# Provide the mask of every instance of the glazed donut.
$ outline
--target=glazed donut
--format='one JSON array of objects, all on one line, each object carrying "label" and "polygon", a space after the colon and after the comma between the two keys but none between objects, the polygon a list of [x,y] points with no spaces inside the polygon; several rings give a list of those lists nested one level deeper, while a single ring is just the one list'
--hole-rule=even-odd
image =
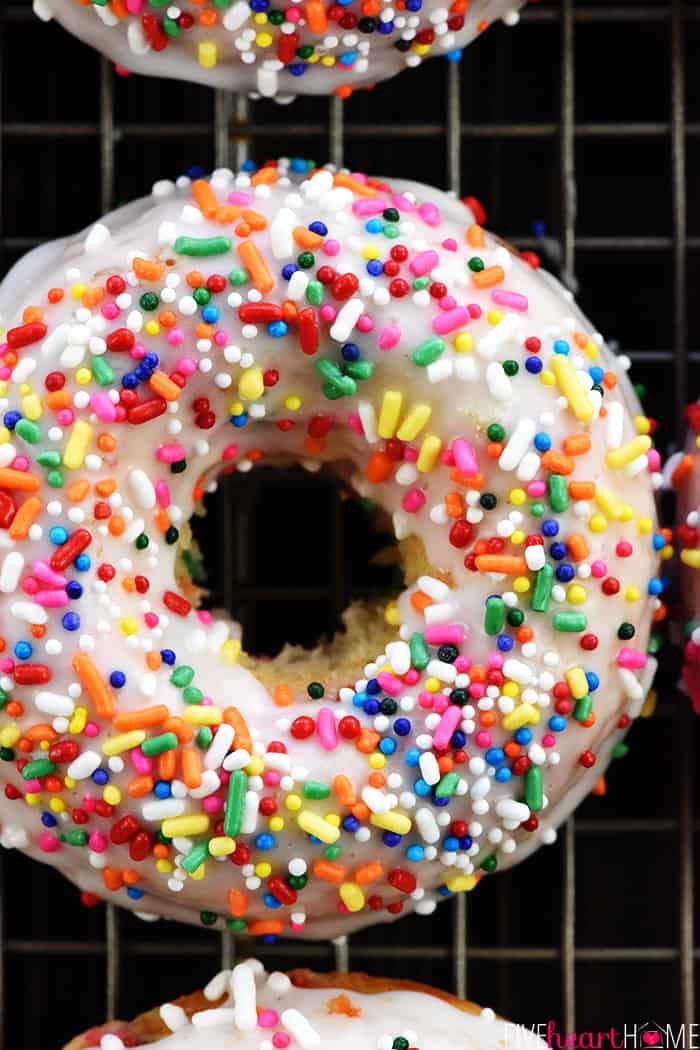
[{"label": "glazed donut", "polygon": [[221,971],[202,992],[193,993],[141,1015],[130,1023],[112,1022],[78,1036],[64,1050],[86,1050],[91,1047],[112,1050],[157,1043],[162,1050],[212,1050],[234,1047],[244,1050],[276,1050],[280,1048],[307,1050],[323,1047],[366,1050],[462,1050],[466,1045],[474,1050],[498,1050],[505,1045],[523,1046],[527,1050],[543,1050],[545,1044],[529,1029],[498,1018],[493,1012],[426,985],[395,979],[369,977],[365,974],[340,972],[321,975],[305,969],[267,974],[258,960],[247,960],[230,971]]},{"label": "glazed donut", "polygon": [[493,21],[501,19],[510,26],[518,21],[518,10],[527,0],[457,0],[448,7],[433,0],[409,0],[398,13],[392,5],[371,0],[348,0],[332,6],[320,0],[293,0],[285,9],[271,10],[269,0],[204,0],[186,0],[174,9],[181,13],[173,19],[171,9],[147,0],[116,0],[108,5],[71,0],[34,0],[34,11],[44,20],[56,19],[71,32],[109,57],[121,68],[143,74],[194,81],[225,89],[288,101],[297,94],[349,96],[355,88],[366,87],[420,64],[425,57],[439,55],[458,61],[464,48]]},{"label": "glazed donut", "polygon": [[[333,936],[413,910],[428,915],[439,901],[554,840],[557,826],[592,787],[643,700],[654,664],[646,655],[649,626],[660,605],[654,499],[658,460],[622,361],[614,359],[559,284],[483,230],[465,204],[434,189],[280,161],[251,172],[156,183],[152,196],[124,207],[75,238],[46,245],[21,260],[0,289],[0,314],[6,323],[0,455],[0,604],[4,650],[0,658],[3,841],[58,867],[92,899],[103,894],[131,909],[262,935]],[[238,625],[203,610],[186,570],[187,520],[219,472],[296,462],[314,471],[325,465],[392,516],[407,587],[384,607],[351,608],[345,633],[312,652],[290,648],[271,661],[244,655]],[[284,506],[269,536],[284,544]]]},{"label": "glazed donut", "polygon": [[677,491],[677,525],[675,535],[680,563],[680,587],[681,606],[684,622],[684,663],[682,673],[682,681],[696,712],[700,714],[700,585],[700,469],[697,438],[700,433],[700,404],[691,404],[686,411],[689,427],[685,451],[670,458],[665,468],[672,486]]}]

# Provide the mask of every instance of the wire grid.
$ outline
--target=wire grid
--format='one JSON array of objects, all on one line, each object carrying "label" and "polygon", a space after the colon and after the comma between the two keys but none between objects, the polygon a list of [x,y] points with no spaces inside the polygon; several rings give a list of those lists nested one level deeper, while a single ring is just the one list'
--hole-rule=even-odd
[{"label": "wire grid", "polygon": [[[700,362],[700,350],[689,351],[688,291],[696,276],[700,231],[689,230],[688,167],[693,175],[700,121],[690,119],[685,71],[686,41],[700,24],[700,6],[678,0],[644,4],[554,1],[527,8],[512,42],[497,28],[471,49],[463,67],[435,62],[376,90],[373,101],[301,100],[285,110],[205,89],[160,88],[132,77],[142,95],[142,110],[120,110],[119,98],[135,89],[116,80],[108,63],[76,48],[54,74],[79,80],[81,104],[58,111],[50,102],[16,113],[22,79],[7,42],[31,31],[29,51],[38,59],[35,86],[57,55],[44,60],[28,1],[1,5],[0,147],[0,237],[3,267],[47,236],[69,232],[60,194],[41,231],[16,219],[31,212],[25,158],[40,166],[43,189],[71,166],[78,184],[87,153],[100,172],[98,210],[108,210],[124,191],[145,192],[151,179],[167,173],[165,157],[201,149],[209,163],[239,165],[251,154],[259,160],[283,146],[306,154],[308,142],[338,164],[423,177],[464,193],[483,172],[471,162],[472,150],[490,150],[486,162],[498,216],[509,189],[501,180],[511,142],[536,166],[546,157],[552,236],[514,231],[510,239],[522,247],[549,248],[561,273],[583,273],[594,317],[608,271],[591,275],[589,259],[629,268],[633,259],[651,258],[668,281],[670,312],[630,354],[660,401],[664,440],[671,445],[683,440],[683,407],[699,385],[688,385],[688,364]],[[203,983],[207,968],[230,965],[236,953],[254,951],[275,966],[302,962],[422,977],[484,999],[528,1024],[556,1017],[565,1031],[649,1020],[675,1024],[695,1021],[695,936],[693,865],[699,822],[695,819],[692,751],[698,730],[675,693],[676,667],[668,654],[659,681],[661,700],[654,722],[638,730],[636,779],[611,776],[623,802],[587,802],[561,832],[560,845],[529,860],[521,869],[485,881],[473,898],[460,895],[431,921],[410,919],[335,942],[263,946],[173,925],[146,927],[111,906],[99,913],[76,911],[71,890],[54,873],[14,855],[0,860],[0,1046],[46,1047],[64,1036],[105,1016],[130,1015],[156,1000]],[[329,579],[317,587],[263,587],[251,569],[259,503],[269,482],[261,471],[238,488],[223,484],[213,520],[222,520],[220,575],[223,602],[254,629],[264,627],[279,600],[321,602],[321,621],[337,617],[347,601],[355,569],[345,558],[346,512],[329,480],[318,480],[317,499],[331,502],[325,530],[331,538]],[[647,157],[668,157],[668,223],[662,232],[646,233],[648,210],[639,198],[639,221],[621,235],[580,232],[578,188],[589,172],[577,166],[577,155],[588,141],[604,148],[645,146]],[[591,26],[601,37],[626,26],[633,37],[642,25],[658,36],[659,62],[668,64],[662,113],[636,108],[632,118],[576,119],[585,96],[576,66],[578,40]],[[498,63],[501,50],[527,46],[532,53],[526,92],[553,66],[554,111],[543,116],[544,105],[510,120],[500,96],[519,90],[518,78]],[[161,164],[133,188],[123,153],[155,144]],[[149,102],[174,93],[187,111],[168,123]],[[486,117],[474,115],[471,103],[475,86],[499,98]],[[670,771],[663,789],[650,771],[659,753]],[[55,1015],[69,1001],[71,1015],[43,1028],[35,1013]],[[635,863],[637,844],[661,843],[659,850]],[[190,120],[188,105],[194,95],[202,103]]]}]

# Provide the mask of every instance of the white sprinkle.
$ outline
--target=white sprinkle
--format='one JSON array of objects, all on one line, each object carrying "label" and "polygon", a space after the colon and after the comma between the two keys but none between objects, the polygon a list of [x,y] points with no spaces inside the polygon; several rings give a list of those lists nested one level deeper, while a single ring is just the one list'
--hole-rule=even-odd
[{"label": "white sprinkle", "polygon": [[278,75],[276,71],[267,69],[260,67],[257,71],[257,87],[260,94],[264,97],[268,97],[272,98],[276,95],[278,86]]},{"label": "white sprinkle", "polygon": [[441,835],[439,827],[431,810],[424,806],[416,812],[415,819],[416,825],[420,834],[424,841],[430,844],[434,844],[440,840]]},{"label": "white sprinkle", "polygon": [[89,778],[101,764],[101,756],[95,752],[90,750],[85,750],[68,767],[67,774],[71,779],[79,781]]},{"label": "white sprinkle", "polygon": [[238,749],[231,754],[227,755],[223,763],[223,768],[228,772],[245,768],[250,762],[251,756],[248,751],[242,749]]},{"label": "white sprinkle", "polygon": [[16,589],[24,566],[24,557],[18,552],[14,551],[7,554],[3,561],[2,567],[0,570],[0,592],[7,594],[13,593]]},{"label": "white sprinkle", "polygon": [[506,374],[501,365],[497,362],[491,362],[486,369],[486,383],[491,394],[497,401],[509,401],[512,396],[512,385],[510,379]]},{"label": "white sprinkle", "polygon": [[11,614],[18,620],[31,624],[44,625],[48,619],[48,613],[44,608],[36,603],[23,601],[11,603],[10,610]]},{"label": "white sprinkle", "polygon": [[252,834],[256,829],[258,820],[259,804],[259,795],[254,791],[247,791],[244,806],[244,811],[241,824],[241,832],[244,834]]},{"label": "white sprinkle", "polygon": [[506,676],[521,684],[529,684],[532,678],[532,674],[529,668],[524,664],[514,659],[509,659],[504,662],[503,668],[503,672]]},{"label": "white sprinkle", "polygon": [[215,770],[211,769],[206,769],[202,771],[200,787],[189,790],[190,797],[194,799],[204,798],[212,794],[219,789],[221,785],[221,781]]},{"label": "white sprinkle", "polygon": [[424,612],[424,616],[427,624],[430,625],[450,622],[456,613],[456,608],[454,602],[443,602],[434,604],[427,607]]},{"label": "white sprinkle", "polygon": [[182,815],[185,809],[185,804],[182,800],[174,798],[163,799],[165,800],[151,801],[144,804],[141,811],[143,819],[150,822],[154,822]]},{"label": "white sprinkle", "polygon": [[253,1031],[257,1025],[256,994],[255,978],[250,968],[244,964],[239,964],[234,968],[231,979],[231,987],[235,1003],[234,1022],[237,1029],[244,1032]]},{"label": "white sprinkle", "polygon": [[450,589],[444,582],[434,577],[427,575],[422,575],[417,582],[418,589],[428,595],[433,601],[440,602],[446,601],[450,594]]},{"label": "white sprinkle", "polygon": [[154,486],[147,474],[141,468],[135,468],[129,473],[128,478],[129,487],[139,507],[143,509],[153,509],[156,505],[156,494]]},{"label": "white sprinkle", "polygon": [[169,1028],[171,1032],[176,1031],[188,1024],[188,1020],[184,1010],[175,1004],[169,1003],[164,1003],[160,1009],[160,1017],[164,1024]]},{"label": "white sprinkle", "polygon": [[251,12],[250,5],[242,0],[238,0],[225,14],[222,21],[223,27],[227,30],[232,32],[238,29],[249,19]]},{"label": "white sprinkle", "polygon": [[69,717],[73,714],[75,707],[74,701],[70,697],[47,691],[43,691],[35,694],[34,701],[36,707],[41,711],[57,717]]},{"label": "white sprinkle", "polygon": [[211,1002],[221,998],[225,994],[228,989],[231,975],[231,970],[227,969],[223,969],[213,976],[203,990],[204,997]]},{"label": "white sprinkle", "polygon": [[192,1017],[192,1024],[198,1028],[208,1028],[230,1024],[234,1021],[235,1011],[230,1008],[215,1008],[195,1013]]},{"label": "white sprinkle", "polygon": [[233,727],[227,723],[223,722],[218,727],[216,734],[205,755],[204,765],[207,770],[216,770],[222,765],[223,761],[226,756],[233,741],[235,731]]},{"label": "white sprinkle", "polygon": [[540,456],[536,453],[531,451],[526,453],[521,460],[517,470],[517,479],[523,482],[528,482],[534,479],[540,467]]},{"label": "white sprinkle", "polygon": [[530,571],[537,571],[544,566],[546,559],[544,546],[537,544],[525,548],[525,560]]},{"label": "white sprinkle", "polygon": [[347,340],[356,324],[364,309],[364,304],[359,298],[351,298],[341,308],[330,330],[330,337],[334,340],[341,343]]},{"label": "white sprinkle", "polygon": [[321,1040],[319,1034],[314,1030],[305,1016],[295,1009],[291,1009],[283,1012],[281,1018],[283,1024],[298,1043],[303,1050],[315,1050],[321,1046]]},{"label": "white sprinkle", "polygon": [[98,223],[93,226],[84,243],[84,252],[89,255],[98,252],[111,238],[111,234],[108,228],[104,224]]},{"label": "white sprinkle", "polygon": [[529,818],[530,814],[530,810],[528,806],[513,799],[500,799],[496,804],[495,808],[497,815],[506,820],[521,823]]},{"label": "white sprinkle", "polygon": [[618,668],[618,672],[624,694],[629,700],[636,701],[644,698],[644,689],[634,673],[629,668]]},{"label": "white sprinkle", "polygon": [[376,414],[374,407],[369,401],[360,401],[358,404],[358,412],[367,442],[371,444],[378,441]]},{"label": "white sprinkle", "polygon": [[605,431],[605,440],[606,446],[610,449],[617,449],[622,443],[623,431],[624,409],[621,402],[611,401],[607,406],[607,413]]},{"label": "white sprinkle", "polygon": [[419,766],[423,780],[430,786],[438,783],[441,778],[441,775],[437,759],[432,751],[426,751],[420,757],[419,762]]},{"label": "white sprinkle", "polygon": [[386,654],[394,673],[400,677],[407,673],[411,665],[411,660],[410,649],[407,643],[402,641],[397,641],[388,644],[386,648]]},{"label": "white sprinkle", "polygon": [[536,424],[532,419],[522,418],[511,435],[499,459],[499,467],[505,471],[511,471],[516,468],[527,451],[536,431]]},{"label": "white sprinkle", "polygon": [[476,344],[476,351],[484,359],[491,360],[499,350],[511,340],[519,326],[521,320],[514,314],[508,314]]},{"label": "white sprinkle", "polygon": [[297,223],[297,217],[290,208],[281,208],[277,213],[270,227],[270,242],[273,255],[275,259],[283,259],[292,255],[294,251],[293,229]]}]

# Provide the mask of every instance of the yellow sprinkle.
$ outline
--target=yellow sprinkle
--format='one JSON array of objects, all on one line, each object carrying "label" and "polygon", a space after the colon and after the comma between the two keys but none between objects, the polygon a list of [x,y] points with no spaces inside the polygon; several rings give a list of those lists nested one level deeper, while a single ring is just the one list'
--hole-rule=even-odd
[{"label": "yellow sprinkle", "polygon": [[585,349],[585,352],[589,358],[594,359],[598,356],[599,352],[599,348],[593,341],[589,341]]},{"label": "yellow sprinkle", "polygon": [[168,860],[162,858],[157,860],[155,865],[157,870],[162,874],[166,874],[172,872],[174,865]]},{"label": "yellow sprinkle", "polygon": [[516,593],[521,594],[527,593],[530,589],[530,582],[528,578],[523,576],[521,576],[514,579],[513,587]]},{"label": "yellow sprinkle", "polygon": [[616,520],[620,520],[623,508],[620,502],[610,489],[599,485],[596,487],[595,502],[599,508],[608,519]]},{"label": "yellow sprinkle", "polygon": [[568,588],[566,593],[567,601],[575,605],[580,605],[585,603],[587,596],[585,587],[580,584],[571,584]]},{"label": "yellow sprinkle", "polygon": [[424,684],[424,688],[428,691],[433,692],[438,692],[441,688],[441,683],[439,679],[433,676],[429,676],[426,680]]},{"label": "yellow sprinkle", "polygon": [[432,411],[430,405],[419,403],[412,406],[397,432],[397,437],[402,441],[412,441],[420,432],[424,427],[430,418]]},{"label": "yellow sprinkle", "polygon": [[125,635],[130,636],[135,635],[138,631],[138,621],[131,617],[124,617],[119,620],[120,628]]},{"label": "yellow sprinkle", "polygon": [[374,245],[368,244],[362,250],[362,255],[367,261],[372,260],[378,258],[380,254],[379,248]]},{"label": "yellow sprinkle", "polygon": [[87,286],[83,283],[78,283],[73,285],[71,289],[71,294],[74,299],[80,300],[87,290]]},{"label": "yellow sprinkle", "polygon": [[429,53],[431,49],[431,45],[425,44],[413,43],[411,46],[413,51],[417,54],[423,56]]},{"label": "yellow sprinkle", "polygon": [[217,47],[215,42],[211,41],[200,41],[198,48],[198,60],[200,65],[204,68],[209,69],[215,67],[218,61],[217,54]]},{"label": "yellow sprinkle", "polygon": [[41,804],[41,795],[36,793],[27,793],[25,796],[25,802],[29,805],[33,806],[37,806]]},{"label": "yellow sprinkle", "polygon": [[65,802],[63,799],[54,797],[49,801],[49,807],[53,813],[60,813],[65,811],[67,807]]},{"label": "yellow sprinkle", "polygon": [[297,812],[303,804],[300,796],[295,794],[288,794],[285,800],[285,807],[292,812]]},{"label": "yellow sprinkle", "polygon": [[117,755],[140,745],[146,737],[145,731],[138,729],[113,737],[106,739],[102,747],[103,754],[110,756]]},{"label": "yellow sprinkle", "polygon": [[521,530],[515,530],[511,535],[510,539],[512,544],[519,545],[525,542],[526,537],[526,533]]},{"label": "yellow sprinkle", "polygon": [[285,822],[283,818],[279,816],[273,816],[268,822],[268,827],[271,832],[279,832],[283,830],[285,826]]},{"label": "yellow sprinkle", "polygon": [[634,509],[630,504],[624,503],[621,504],[619,521],[625,523],[623,522],[631,521],[634,517]]},{"label": "yellow sprinkle", "polygon": [[365,902],[365,896],[360,886],[353,882],[346,882],[341,884],[339,890],[339,894],[344,905],[351,912],[358,912],[363,909]]},{"label": "yellow sprinkle", "polygon": [[272,873],[272,867],[270,863],[263,861],[258,863],[255,867],[255,873],[258,877],[263,878],[268,878]]},{"label": "yellow sprinkle", "polygon": [[228,415],[234,416],[241,415],[244,411],[244,406],[242,402],[238,401],[234,401],[229,404],[228,409]]},{"label": "yellow sprinkle", "polygon": [[412,823],[409,817],[394,810],[391,810],[385,813],[372,813],[370,817],[370,821],[373,825],[400,835],[404,835],[409,833],[412,827]]},{"label": "yellow sprinkle", "polygon": [[168,818],[163,821],[161,827],[162,834],[167,838],[188,837],[204,834],[209,830],[210,824],[210,819],[208,815],[204,814],[191,814],[177,817]]},{"label": "yellow sprinkle", "polygon": [[526,492],[521,488],[516,488],[511,490],[508,496],[508,501],[512,504],[518,506],[523,504],[527,498]]},{"label": "yellow sprinkle", "polygon": [[77,783],[74,779],[66,775],[64,778],[64,786],[69,789],[75,788]]},{"label": "yellow sprinkle", "polygon": [[205,877],[206,871],[205,863],[201,863],[197,869],[189,874],[189,878],[195,881],[199,881]]},{"label": "yellow sprinkle", "polygon": [[75,710],[69,723],[69,732],[72,734],[78,734],[82,732],[87,722],[87,708],[83,706],[78,706]]},{"label": "yellow sprinkle", "polygon": [[261,47],[265,48],[270,46],[273,40],[272,35],[268,32],[262,32],[257,34],[256,39],[256,44]]},{"label": "yellow sprinkle", "polygon": [[9,442],[11,438],[11,432],[8,428],[3,426],[4,427],[0,427],[0,444],[4,444]]},{"label": "yellow sprinkle", "polygon": [[260,368],[254,366],[245,370],[240,376],[238,384],[238,391],[239,395],[247,400],[253,401],[259,399],[263,394],[265,389],[264,385],[263,374]]},{"label": "yellow sprinkle", "polygon": [[321,64],[327,67],[331,67],[334,66],[336,61],[334,56],[326,55],[321,58]]},{"label": "yellow sprinkle", "polygon": [[640,712],[640,716],[644,718],[649,718],[654,714],[657,704],[658,695],[655,689],[651,689],[648,693]]},{"label": "yellow sprinkle", "polygon": [[209,854],[216,857],[230,855],[235,851],[236,845],[235,840],[228,836],[213,837],[208,844]]},{"label": "yellow sprinkle", "polygon": [[298,396],[294,395],[289,395],[285,400],[284,404],[288,411],[297,411],[301,408],[302,402]]},{"label": "yellow sprinkle", "polygon": [[581,383],[567,356],[562,354],[554,354],[550,360],[550,366],[555,376],[560,389],[567,400],[574,415],[581,421],[590,421],[594,415],[594,407],[588,392]]},{"label": "yellow sprinkle", "polygon": [[664,561],[670,560],[674,555],[674,548],[670,545],[665,545],[661,550],[659,555],[661,560]]},{"label": "yellow sprinkle", "polygon": [[261,775],[265,768],[263,759],[258,756],[252,756],[250,761],[245,769],[248,776],[256,776]]},{"label": "yellow sprinkle", "polygon": [[146,323],[145,328],[146,333],[151,336],[157,336],[160,332],[160,326],[157,321],[151,320]]},{"label": "yellow sprinkle", "polygon": [[372,769],[377,770],[383,769],[386,765],[386,758],[381,752],[374,752],[369,757],[369,764]]},{"label": "yellow sprinkle", "polygon": [[401,618],[397,603],[396,601],[391,601],[387,603],[384,612],[384,616],[385,622],[391,626],[400,626],[401,622]]},{"label": "yellow sprinkle", "polygon": [[680,552],[680,559],[682,563],[694,569],[700,568],[700,549],[685,549]]},{"label": "yellow sprinkle", "polygon": [[40,419],[43,413],[42,401],[36,393],[25,396],[22,402],[22,410],[25,417],[33,421]]},{"label": "yellow sprinkle", "polygon": [[647,517],[640,517],[637,523],[639,531],[643,534],[647,534],[651,532],[653,528],[653,522],[651,518]]},{"label": "yellow sprinkle", "polygon": [[651,433],[651,424],[648,417],[638,415],[634,417],[633,421],[635,428],[639,434],[643,434],[646,435]]},{"label": "yellow sprinkle", "polygon": [[387,439],[392,438],[396,432],[398,426],[401,410],[403,398],[401,392],[390,390],[386,390],[383,397],[377,428],[378,435],[382,438]]},{"label": "yellow sprinkle", "polygon": [[340,830],[310,810],[302,810],[297,817],[297,821],[300,828],[305,832],[312,835],[327,844],[334,844],[340,836]]},{"label": "yellow sprinkle", "polygon": [[118,806],[122,800],[122,793],[116,785],[107,785],[103,791],[103,799],[109,806]]},{"label": "yellow sprinkle", "polygon": [[505,730],[509,732],[514,731],[526,725],[533,725],[538,723],[541,717],[540,710],[533,705],[527,702],[523,702],[502,718],[502,725]]},{"label": "yellow sprinkle", "polygon": [[234,664],[238,661],[242,648],[241,642],[239,639],[231,638],[224,642],[220,651],[223,659],[230,664]]},{"label": "yellow sprinkle", "polygon": [[454,348],[456,352],[462,353],[471,351],[474,346],[474,340],[471,334],[464,332],[460,332],[454,340]]},{"label": "yellow sprinkle", "polygon": [[340,815],[336,813],[327,813],[324,818],[327,822],[335,827],[340,827]]},{"label": "yellow sprinkle", "polygon": [[502,321],[503,317],[503,313],[499,310],[494,309],[489,311],[486,316],[488,323],[494,326],[498,324]]},{"label": "yellow sprinkle", "polygon": [[222,714],[221,709],[210,705],[194,705],[185,708],[183,715],[184,720],[189,723],[197,725],[211,726],[220,724],[222,720]]},{"label": "yellow sprinkle", "polygon": [[14,725],[8,725],[0,731],[0,746],[8,748],[13,748],[16,743],[20,739],[21,733],[18,727]]},{"label": "yellow sprinkle", "polygon": [[[315,52],[305,60],[310,64],[314,64],[318,62],[321,56],[316,52]],[[329,56],[333,59],[332,65],[335,61],[334,56]],[[329,64],[328,62],[324,64]]]},{"label": "yellow sprinkle", "polygon": [[20,395],[23,397],[27,395],[31,392],[31,388],[28,383],[24,383],[20,385],[19,390]]},{"label": "yellow sprinkle", "polygon": [[453,893],[468,892],[474,889],[477,884],[477,880],[475,875],[470,875],[458,874],[452,876],[446,880],[446,887]]},{"label": "yellow sprinkle", "polygon": [[417,462],[417,466],[418,470],[424,473],[432,471],[436,465],[442,449],[442,442],[437,436],[430,434],[422,442]]},{"label": "yellow sprinkle", "polygon": [[600,514],[594,514],[589,520],[588,525],[591,531],[595,533],[599,533],[605,531],[608,525],[608,522],[604,515]]},{"label": "yellow sprinkle", "polygon": [[76,381],[81,385],[85,385],[89,384],[92,378],[92,371],[88,368],[81,368],[77,370],[75,375]]},{"label": "yellow sprinkle", "polygon": [[63,464],[70,469],[79,469],[83,464],[87,450],[89,446],[92,434],[92,428],[89,424],[82,420],[78,420],[73,427],[63,454]]},{"label": "yellow sprinkle", "polygon": [[39,748],[44,751],[48,751],[50,747],[50,744],[48,740],[42,740],[39,744]]},{"label": "yellow sprinkle", "polygon": [[637,587],[633,586],[629,586],[625,588],[624,596],[627,601],[631,603],[639,600],[641,596],[641,592]]},{"label": "yellow sprinkle", "polygon": [[632,462],[651,448],[651,438],[646,435],[640,435],[618,448],[610,450],[606,455],[606,463],[609,468],[614,469],[619,469]]},{"label": "yellow sprinkle", "polygon": [[565,678],[572,696],[577,700],[587,695],[589,691],[588,682],[585,673],[581,667],[575,667],[565,671]]},{"label": "yellow sprinkle", "polygon": [[519,695],[520,690],[518,684],[513,681],[509,681],[504,684],[502,690],[504,695],[513,698]]}]

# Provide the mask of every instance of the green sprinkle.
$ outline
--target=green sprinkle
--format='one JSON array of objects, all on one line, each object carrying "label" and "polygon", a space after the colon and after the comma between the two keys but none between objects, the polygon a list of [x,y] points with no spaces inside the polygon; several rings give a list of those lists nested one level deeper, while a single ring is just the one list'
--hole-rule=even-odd
[{"label": "green sprinkle", "polygon": [[192,682],[195,673],[193,668],[191,666],[183,664],[176,668],[170,675],[170,682],[178,688],[183,688],[187,686]]},{"label": "green sprinkle", "polygon": [[531,514],[535,517],[538,518],[542,517],[546,512],[546,508],[544,503],[540,501],[536,501],[531,504],[530,509]]},{"label": "green sprinkle", "polygon": [[573,716],[577,721],[582,722],[587,721],[591,713],[593,704],[593,700],[589,693],[587,695],[577,700],[577,701],[574,707]]},{"label": "green sprinkle", "polygon": [[224,254],[231,250],[232,243],[229,238],[222,236],[207,238],[196,238],[181,236],[175,242],[174,249],[176,253],[190,256],[203,257]]},{"label": "green sprinkle", "polygon": [[162,27],[165,34],[173,38],[178,38],[182,32],[181,28],[176,20],[167,17],[163,19]]},{"label": "green sprinkle", "polygon": [[324,380],[322,390],[325,397],[329,400],[337,400],[346,396],[351,396],[355,394],[357,387],[355,380],[351,377],[343,374],[336,362],[328,358],[323,358],[315,361],[315,367]]},{"label": "green sprinkle", "polygon": [[209,911],[201,911],[200,914],[200,920],[203,925],[208,926],[212,926],[216,924],[218,917],[215,912]]},{"label": "green sprinkle", "polygon": [[548,495],[551,508],[554,512],[559,513],[565,511],[568,505],[568,494],[566,481],[563,475],[557,474],[551,474],[548,483]]},{"label": "green sprinkle", "polygon": [[23,440],[32,445],[36,444],[41,440],[42,434],[41,428],[34,422],[26,418],[22,418],[15,424],[14,432]]},{"label": "green sprinkle", "polygon": [[158,308],[160,301],[159,296],[153,292],[146,292],[141,297],[139,301],[141,308],[149,312]]},{"label": "green sprinkle", "polygon": [[392,223],[386,223],[383,228],[383,232],[384,236],[390,239],[395,239],[399,236],[400,232],[399,227]]},{"label": "green sprinkle", "polygon": [[469,269],[473,272],[477,273],[483,271],[485,267],[483,260],[479,257],[476,256],[469,259],[467,264]]},{"label": "green sprinkle", "polygon": [[115,375],[113,370],[104,356],[100,355],[91,357],[90,366],[92,372],[99,386],[104,387],[110,386],[115,381]]},{"label": "green sprinkle", "polygon": [[305,60],[309,58],[314,54],[314,48],[310,45],[302,45],[297,49],[296,54],[301,58]]},{"label": "green sprinkle", "polygon": [[481,863],[481,869],[487,872],[494,872],[497,868],[497,859],[495,855],[491,854],[485,858]]},{"label": "green sprinkle", "polygon": [[0,747],[0,760],[5,761],[14,761],[15,753],[13,749],[5,747]]},{"label": "green sprinkle", "polygon": [[182,860],[181,863],[182,867],[191,875],[205,862],[209,855],[209,844],[208,839],[195,844]]},{"label": "green sprinkle", "polygon": [[309,251],[306,251],[299,254],[297,258],[297,262],[300,268],[305,269],[309,269],[314,266],[315,260],[313,253]]},{"label": "green sprinkle", "polygon": [[47,758],[41,758],[27,763],[22,770],[22,775],[24,780],[38,779],[54,772],[56,768],[56,764]]},{"label": "green sprinkle", "polygon": [[196,303],[200,306],[206,306],[211,300],[211,294],[207,288],[202,285],[194,290],[193,297]]},{"label": "green sprinkle", "polygon": [[305,888],[308,882],[308,876],[304,875],[296,876],[288,875],[286,881],[291,888],[295,890],[301,890]]},{"label": "green sprinkle", "polygon": [[61,460],[61,455],[58,451],[50,450],[46,450],[38,454],[36,458],[37,463],[43,467],[48,468],[56,468],[60,466]]},{"label": "green sprinkle", "polygon": [[320,306],[323,302],[325,293],[323,284],[319,281],[313,280],[308,283],[306,290],[306,299],[309,304],[315,306]]},{"label": "green sprinkle", "polygon": [[502,598],[497,596],[492,596],[487,599],[485,609],[485,630],[488,635],[493,636],[499,634],[503,628],[505,617],[505,606]]},{"label": "green sprinkle", "polygon": [[247,273],[244,269],[235,268],[229,273],[228,278],[230,283],[235,286],[240,286],[248,282],[248,277]]},{"label": "green sprinkle", "polygon": [[554,575],[554,569],[550,564],[546,563],[537,573],[534,587],[531,599],[531,608],[537,612],[547,612],[550,604]]},{"label": "green sprinkle", "polygon": [[525,801],[531,812],[539,812],[543,807],[543,780],[541,767],[533,764],[528,769],[524,777]]},{"label": "green sprinkle", "polygon": [[504,427],[500,424],[496,423],[491,423],[487,429],[487,436],[490,442],[500,442],[504,440],[506,432]]},{"label": "green sprinkle", "polygon": [[229,782],[223,825],[224,835],[235,838],[240,832],[241,828],[248,780],[247,776],[243,770],[236,770],[231,773]]},{"label": "green sprinkle", "polygon": [[244,932],[247,928],[247,921],[243,919],[236,919],[228,918],[225,920],[227,929],[235,933],[239,933]]},{"label": "green sprinkle", "polygon": [[629,751],[629,745],[621,741],[614,745],[611,751],[611,755],[612,759],[617,759],[625,757]]},{"label": "green sprinkle", "polygon": [[66,843],[75,846],[84,847],[88,841],[88,833],[82,830],[74,829],[66,833],[65,837],[61,836]]},{"label": "green sprinkle", "polygon": [[517,608],[511,608],[508,612],[506,619],[510,627],[519,628],[523,623],[525,619],[525,615],[521,609]]},{"label": "green sprinkle", "polygon": [[373,362],[363,360],[359,360],[355,362],[348,362],[345,366],[345,373],[354,380],[363,381],[370,379],[374,370],[374,366]]},{"label": "green sprinkle", "polygon": [[517,362],[513,360],[507,360],[502,363],[503,370],[508,377],[513,377],[518,374],[519,366]]},{"label": "green sprinkle", "polygon": [[552,623],[555,630],[560,632],[571,633],[581,632],[587,628],[587,618],[585,614],[581,612],[571,611],[562,611],[554,614]]},{"label": "green sprinkle", "polygon": [[174,749],[178,748],[178,739],[175,733],[171,732],[167,732],[142,741],[141,749],[146,756],[150,757],[155,756]]},{"label": "green sprinkle", "polygon": [[183,701],[188,704],[200,704],[204,695],[201,689],[193,686],[184,687],[183,694]]},{"label": "green sprinkle", "polygon": [[412,354],[411,358],[414,364],[423,368],[429,366],[441,356],[445,349],[445,343],[439,336],[433,336],[420,345]]},{"label": "green sprinkle", "polygon": [[197,733],[195,740],[198,747],[202,750],[208,749],[213,739],[213,730],[208,726],[202,726]]},{"label": "green sprinkle", "polygon": [[64,478],[63,473],[59,470],[51,470],[47,475],[47,482],[50,487],[55,488],[61,488],[64,483]]},{"label": "green sprinkle", "polygon": [[326,785],[320,782],[314,781],[307,781],[303,787],[303,796],[308,799],[316,800],[320,800],[328,798],[330,794],[330,788]]},{"label": "green sprinkle", "polygon": [[430,282],[430,278],[426,276],[416,278],[413,282],[413,288],[418,291],[423,290],[429,286]]},{"label": "green sprinkle", "polygon": [[412,633],[409,643],[409,647],[412,666],[418,670],[422,670],[426,668],[430,660],[430,653],[423,634],[419,632]]},{"label": "green sprinkle", "polygon": [[317,701],[323,697],[325,690],[321,682],[314,681],[307,685],[307,691],[310,698]]},{"label": "green sprinkle", "polygon": [[453,795],[460,778],[458,774],[454,772],[449,772],[442,777],[435,789],[435,796],[438,798],[447,798]]},{"label": "green sprinkle", "polygon": [[147,548],[149,544],[149,540],[148,536],[144,533],[140,533],[136,538],[134,542],[136,549],[143,550]]},{"label": "green sprinkle", "polygon": [[336,844],[334,844],[326,847],[324,851],[324,855],[326,859],[333,861],[337,859],[340,855],[342,851],[341,847]]}]

